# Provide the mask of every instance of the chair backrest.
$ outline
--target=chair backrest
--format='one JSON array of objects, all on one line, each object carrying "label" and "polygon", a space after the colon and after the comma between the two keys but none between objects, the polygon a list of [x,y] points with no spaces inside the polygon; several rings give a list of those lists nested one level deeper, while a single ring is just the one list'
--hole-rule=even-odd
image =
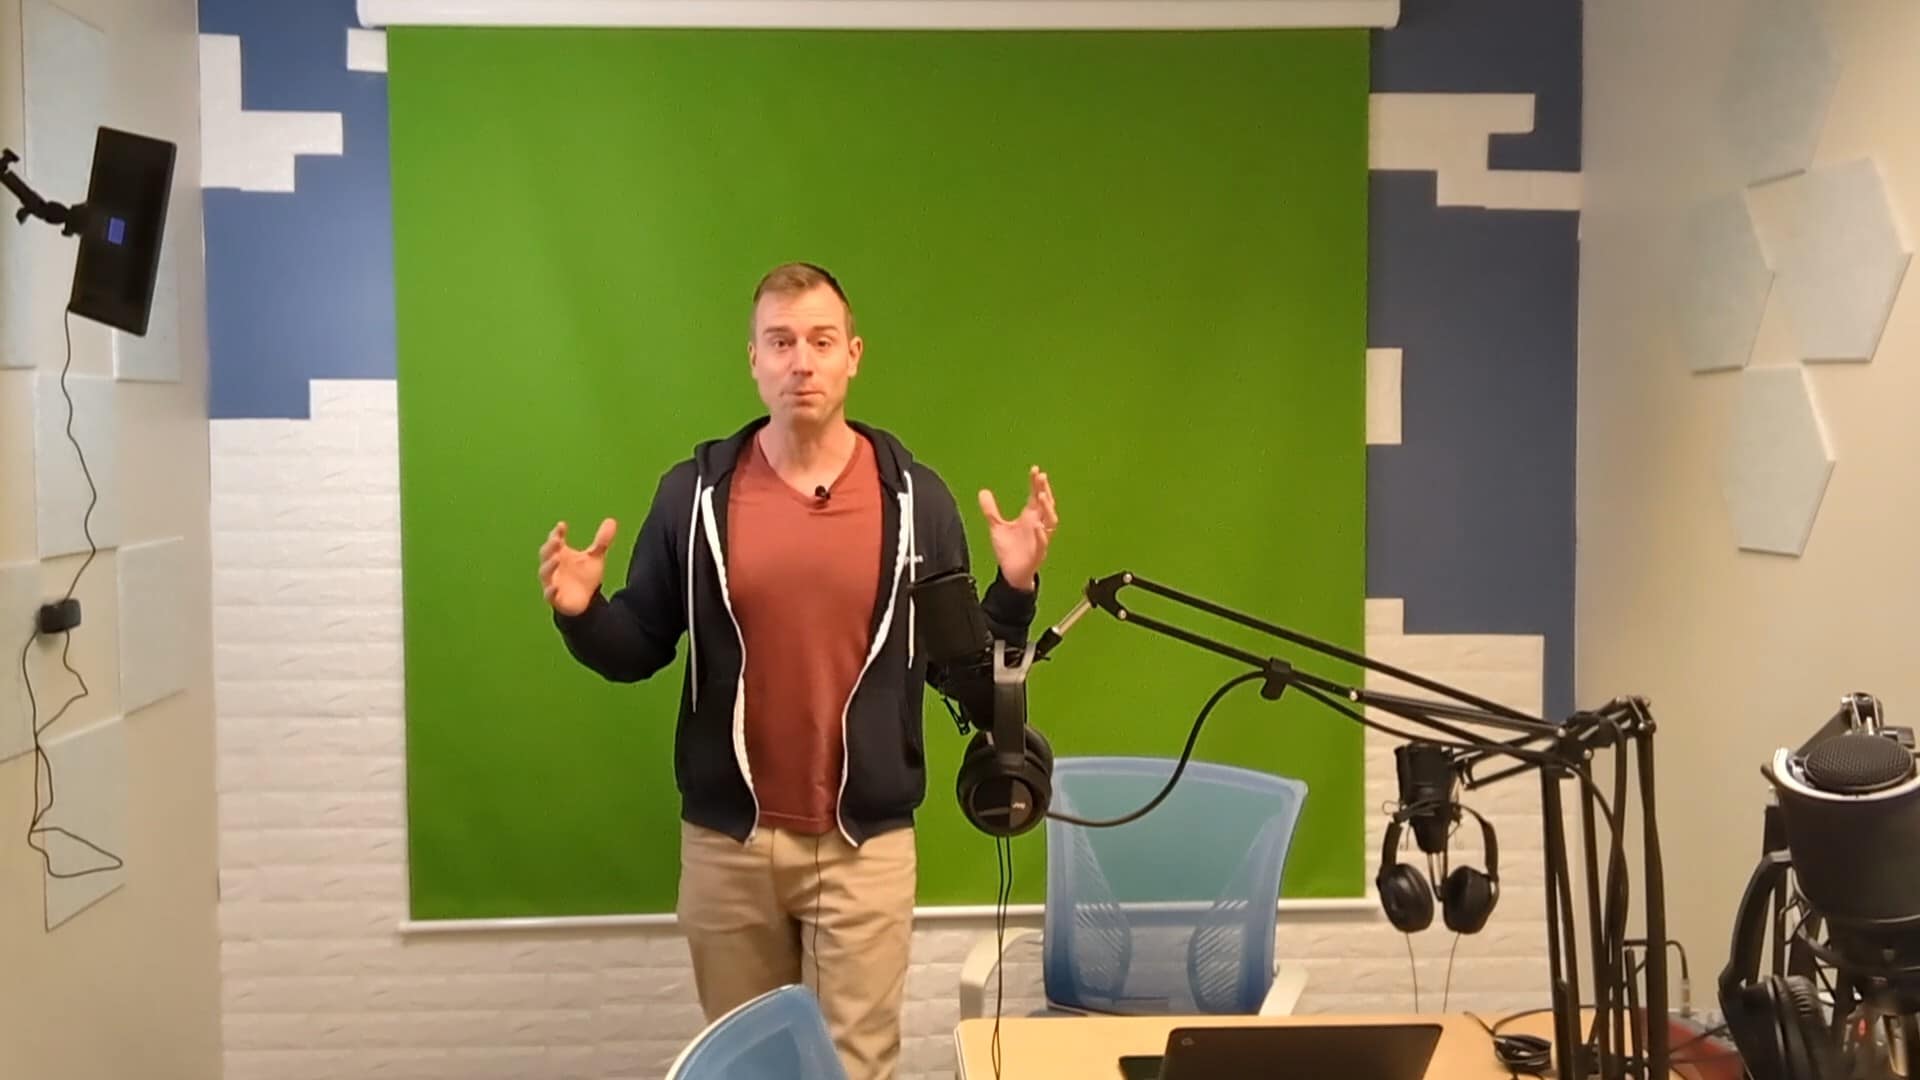
[{"label": "chair backrest", "polygon": [[[1274,935],[1280,886],[1288,852],[1309,789],[1302,780],[1198,760],[1190,761],[1171,794],[1155,810],[1123,826],[1095,829],[1047,821],[1047,884],[1043,938],[1043,974],[1048,1002],[1067,1009],[1112,1013],[1256,1013],[1272,983]],[[1170,759],[1138,757],[1075,757],[1056,760],[1053,777],[1055,809],[1090,820],[1118,817],[1143,805],[1163,787],[1177,763]]]},{"label": "chair backrest", "polygon": [[759,996],[710,1023],[678,1057],[667,1076],[671,1080],[846,1080],[846,1073],[833,1044],[816,996],[806,987],[791,984]]}]

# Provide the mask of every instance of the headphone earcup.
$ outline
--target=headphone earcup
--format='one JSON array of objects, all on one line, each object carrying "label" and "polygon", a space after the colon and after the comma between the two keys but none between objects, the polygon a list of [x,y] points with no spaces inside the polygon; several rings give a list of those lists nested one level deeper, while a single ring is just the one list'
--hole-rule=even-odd
[{"label": "headphone earcup", "polygon": [[1375,881],[1384,913],[1394,927],[1404,933],[1418,932],[1430,925],[1433,912],[1433,894],[1424,877],[1416,868],[1403,862],[1382,868]]},{"label": "headphone earcup", "polygon": [[1785,1050],[1774,977],[1768,977],[1754,984],[1739,986],[1722,992],[1720,1002],[1729,1031],[1750,1080],[1789,1080]]},{"label": "headphone earcup", "polygon": [[1811,981],[1802,976],[1769,976],[1774,992],[1774,1008],[1781,1035],[1782,1055],[1787,1075],[1795,1080],[1838,1080],[1835,1050],[1831,1045],[1821,1006]]},{"label": "headphone earcup", "polygon": [[1029,726],[1025,731],[1021,765],[1011,771],[1004,769],[986,732],[975,732],[966,749],[956,777],[956,795],[963,815],[975,829],[997,837],[1013,837],[1025,832],[1042,822],[1051,799],[1052,749],[1043,736]]},{"label": "headphone earcup", "polygon": [[1483,928],[1492,912],[1496,896],[1492,880],[1487,874],[1475,868],[1462,866],[1454,869],[1443,882],[1441,899],[1444,923],[1447,928],[1461,934],[1475,934]]},{"label": "headphone earcup", "polygon": [[956,772],[956,795],[963,813],[971,823],[975,818],[973,804],[976,791],[988,777],[994,763],[991,744],[984,731],[976,731],[969,740],[963,752],[960,765]]},{"label": "headphone earcup", "polygon": [[1050,743],[1041,732],[1029,726],[1025,731],[1025,746],[1028,771],[1027,781],[1035,806],[1035,816],[1043,818],[1051,803],[1051,777],[1053,768],[1054,756]]}]

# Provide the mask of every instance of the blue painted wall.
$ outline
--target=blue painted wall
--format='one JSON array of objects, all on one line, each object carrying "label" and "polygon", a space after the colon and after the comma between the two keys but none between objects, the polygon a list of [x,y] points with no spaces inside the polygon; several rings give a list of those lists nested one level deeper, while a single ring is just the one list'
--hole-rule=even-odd
[{"label": "blue painted wall", "polygon": [[241,37],[243,102],[248,110],[316,110],[342,113],[344,155],[298,157],[295,194],[209,189],[204,194],[210,358],[210,411],[213,418],[306,417],[310,378],[394,378],[396,370],[386,76],[346,68],[347,29],[358,25],[354,0],[201,0],[200,31]]},{"label": "blue painted wall", "polygon": [[[1404,349],[1402,444],[1370,449],[1368,595],[1405,597],[1409,632],[1542,634],[1546,641],[1546,707],[1553,716],[1572,708],[1577,214],[1435,207],[1431,174],[1375,173],[1371,182],[1370,344]],[[356,25],[354,0],[201,0],[201,30],[241,36],[246,108],[338,111],[343,115],[345,155],[300,158],[295,195],[208,190],[205,205],[213,418],[305,416],[310,378],[393,378],[395,370],[385,75],[346,70],[346,29]],[[1374,35],[1374,90],[1382,92],[1520,92],[1536,94],[1536,131],[1493,139],[1489,160],[1494,168],[1572,170],[1580,168],[1581,6],[1578,0],[1404,0],[1400,26]]]},{"label": "blue painted wall", "polygon": [[1579,170],[1581,164],[1582,28],[1583,10],[1580,0],[1402,0],[1402,16],[1396,29],[1374,34],[1372,87],[1375,92],[1535,93],[1535,131],[1527,135],[1494,135],[1488,164],[1497,169]]},{"label": "blue painted wall", "polygon": [[[1431,173],[1375,173],[1370,180],[1369,344],[1406,350],[1402,370],[1402,443],[1369,451],[1368,594],[1406,599],[1406,631],[1413,633],[1530,633],[1545,637],[1545,709],[1553,718],[1573,709],[1574,531],[1578,257],[1577,213],[1436,207]],[[1581,5],[1577,0],[1403,0],[1400,26],[1375,34],[1373,87],[1376,92],[1491,92],[1536,94],[1534,133],[1492,137],[1488,163],[1495,168],[1571,171],[1580,169]]]}]

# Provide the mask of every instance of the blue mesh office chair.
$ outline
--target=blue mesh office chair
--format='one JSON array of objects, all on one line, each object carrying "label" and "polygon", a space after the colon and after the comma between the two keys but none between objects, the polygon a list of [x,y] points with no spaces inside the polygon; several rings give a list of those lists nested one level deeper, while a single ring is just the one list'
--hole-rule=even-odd
[{"label": "blue mesh office chair", "polygon": [[[1135,1014],[1290,1013],[1306,982],[1304,967],[1277,971],[1273,954],[1279,890],[1288,851],[1308,792],[1305,782],[1221,764],[1191,760],[1171,794],[1153,812],[1123,826],[1093,829],[1050,820],[1047,824],[1047,890],[1040,946],[1048,1011]],[[1059,758],[1054,771],[1054,809],[1093,820],[1118,817],[1143,805],[1162,788],[1177,762],[1170,759],[1128,757]],[[962,968],[961,1016],[982,1016],[992,1003],[985,990],[1003,955],[990,937],[975,947]],[[1018,929],[1007,934],[1007,951],[1034,931]]]},{"label": "blue mesh office chair", "polygon": [[815,994],[804,986],[788,985],[757,997],[714,1021],[682,1052],[668,1073],[668,1080],[846,1080],[847,1075],[835,1049]]}]

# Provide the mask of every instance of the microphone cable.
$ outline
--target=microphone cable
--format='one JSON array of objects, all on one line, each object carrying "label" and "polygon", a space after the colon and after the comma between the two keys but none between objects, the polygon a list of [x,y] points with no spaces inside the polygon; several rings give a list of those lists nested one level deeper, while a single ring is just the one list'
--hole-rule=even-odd
[{"label": "microphone cable", "polygon": [[[1123,816],[1107,819],[1087,819],[1050,809],[1046,816],[1051,819],[1086,828],[1109,828],[1128,824],[1144,816],[1165,800],[1175,787],[1190,759],[1203,726],[1213,710],[1228,693],[1246,683],[1266,680],[1265,671],[1249,671],[1233,677],[1216,689],[1201,708],[1190,729],[1188,737],[1171,776],[1159,792],[1143,806]],[[1301,685],[1296,689],[1369,728],[1406,741],[1425,741],[1437,746],[1459,749],[1474,749],[1474,747],[1426,739],[1372,720],[1311,688]],[[1524,760],[1541,760],[1545,755],[1516,752],[1511,755]]]},{"label": "microphone cable", "polygon": [[1001,1023],[1004,1001],[1005,939],[1013,882],[1013,855],[1010,838],[996,836],[995,843],[998,868],[998,884],[995,909],[996,947],[996,990],[994,1024],[991,1039],[991,1056],[995,1080],[999,1080],[1002,1072]]},{"label": "microphone cable", "polygon": [[1127,824],[1144,816],[1158,806],[1173,790],[1190,759],[1201,730],[1210,713],[1227,694],[1240,685],[1265,678],[1265,672],[1251,671],[1234,677],[1217,689],[1204,704],[1197,716],[1172,774],[1160,791],[1145,805],[1121,817],[1109,819],[1086,819],[1049,809],[1046,817],[1077,826],[1092,828],[1109,828]]},{"label": "microphone cable", "polygon": [[1539,1036],[1520,1034],[1503,1034],[1500,1029],[1516,1019],[1553,1011],[1550,1009],[1536,1009],[1510,1015],[1490,1025],[1476,1014],[1469,1012],[1465,1014],[1481,1026],[1492,1041],[1496,1057],[1515,1079],[1522,1074],[1542,1077],[1552,1068],[1552,1043],[1547,1039]]},{"label": "microphone cable", "polygon": [[[1159,793],[1143,806],[1123,816],[1107,819],[1087,819],[1050,809],[1046,816],[1051,819],[1086,828],[1111,828],[1131,823],[1156,808],[1173,790],[1190,759],[1203,726],[1213,710],[1230,691],[1246,683],[1266,680],[1267,672],[1255,670],[1237,675],[1216,689],[1201,708],[1192,725],[1186,742],[1172,774]],[[1294,689],[1368,728],[1405,741],[1420,741],[1451,749],[1472,750],[1473,746],[1425,738],[1376,721],[1311,687],[1301,685]],[[1503,752],[1522,761],[1543,761],[1549,759],[1547,754],[1506,747]],[[960,715],[948,701],[949,711],[953,713],[957,723],[962,723]]]}]

